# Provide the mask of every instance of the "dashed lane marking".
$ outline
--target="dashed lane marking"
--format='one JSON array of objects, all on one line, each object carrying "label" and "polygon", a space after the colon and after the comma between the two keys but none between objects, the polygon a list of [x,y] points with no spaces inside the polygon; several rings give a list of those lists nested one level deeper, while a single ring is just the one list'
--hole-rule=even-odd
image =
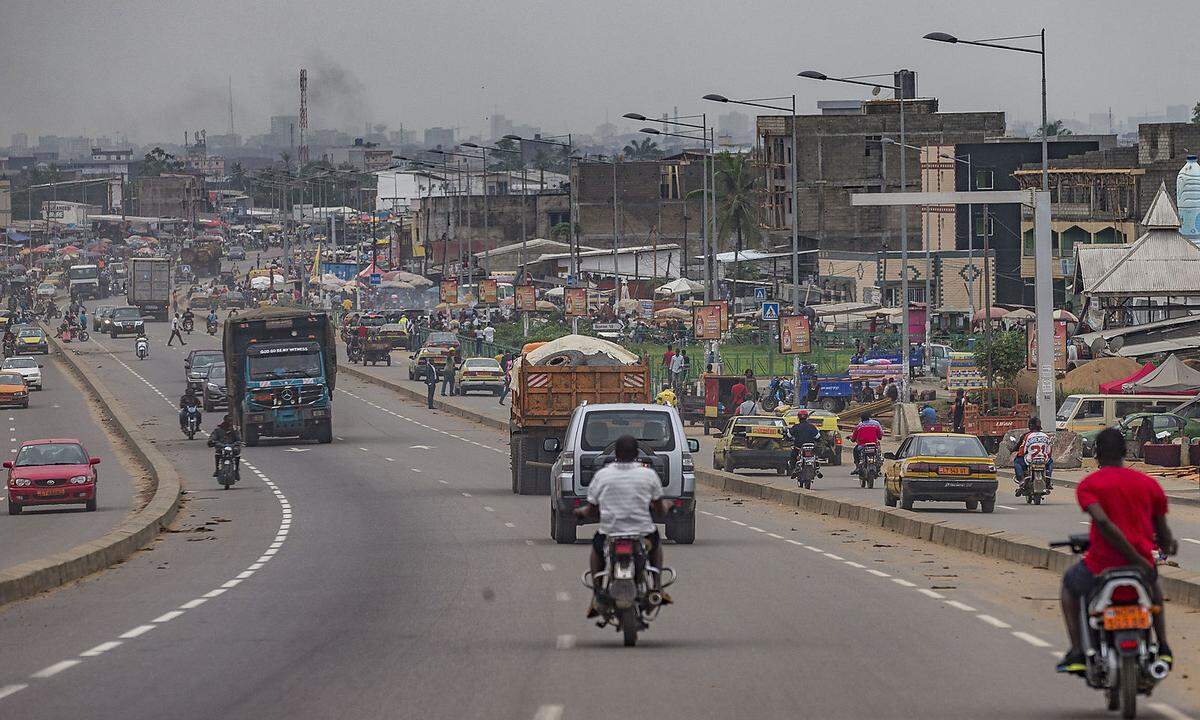
[{"label": "dashed lane marking", "polygon": [[990,615],[983,614],[979,614],[975,616],[980,620],[999,629],[1007,629],[1011,628],[1011,625]]},{"label": "dashed lane marking", "polygon": [[39,679],[43,679],[51,677],[63,671],[80,664],[83,661],[76,659],[71,659],[58,662],[32,674],[31,677]]},{"label": "dashed lane marking", "polygon": [[1191,538],[1181,538],[1186,542],[1187,542],[1195,544],[1200,545],[1200,540],[1195,539]]},{"label": "dashed lane marking", "polygon": [[916,584],[901,578],[892,578],[891,581],[903,587],[910,587],[908,588],[916,587]]},{"label": "dashed lane marking", "polygon": [[96,646],[84,652],[80,653],[80,657],[94,657],[102,654],[121,645],[122,641],[107,641]]},{"label": "dashed lane marking", "polygon": [[1042,648],[1050,647],[1051,644],[1031,634],[1021,631],[1013,631],[1012,635],[1035,647]]},{"label": "dashed lane marking", "polygon": [[944,600],[945,604],[956,609],[967,612],[975,612],[976,608],[956,600]]},{"label": "dashed lane marking", "polygon": [[557,635],[556,644],[556,649],[561,650],[571,649],[575,646],[576,638],[574,635],[568,634]]},{"label": "dashed lane marking", "polygon": [[532,720],[561,720],[564,709],[562,705],[541,705],[538,709]]},{"label": "dashed lane marking", "polygon": [[554,565],[550,563],[541,563],[541,567],[544,571],[548,572],[552,572],[556,569]]},{"label": "dashed lane marking", "polygon": [[0,687],[0,699],[8,697],[28,687],[28,684],[11,684]]}]

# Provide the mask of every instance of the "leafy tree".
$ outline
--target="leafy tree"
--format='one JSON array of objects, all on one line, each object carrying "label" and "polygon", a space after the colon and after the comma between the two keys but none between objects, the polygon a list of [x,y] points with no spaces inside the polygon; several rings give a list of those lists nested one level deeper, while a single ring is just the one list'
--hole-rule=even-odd
[{"label": "leafy tree", "polygon": [[171,154],[156,146],[149,152],[144,155],[142,168],[141,172],[143,176],[158,176],[165,173],[178,172],[184,168],[184,163]]},{"label": "leafy tree", "polygon": [[229,180],[232,186],[240,191],[245,192],[248,186],[248,180],[247,175],[243,166],[240,162],[234,162],[229,169]]},{"label": "leafy tree", "polygon": [[1026,339],[1024,333],[1019,331],[1001,331],[992,333],[990,342],[984,337],[977,341],[974,352],[976,366],[985,372],[990,363],[994,376],[1006,385],[1011,385],[1020,371],[1026,367]]},{"label": "leafy tree", "polygon": [[623,153],[629,160],[654,160],[663,157],[663,150],[651,138],[644,138],[640,140],[634,139],[623,148]]},{"label": "leafy tree", "polygon": [[509,139],[502,139],[495,143],[496,147],[509,152],[491,152],[489,156],[490,162],[489,169],[499,171],[520,171],[524,165],[520,147],[517,141]]},{"label": "leafy tree", "polygon": [[1194,124],[1200,124],[1200,102],[1197,102],[1194,106],[1192,112],[1192,117],[1191,122]]},{"label": "leafy tree", "polygon": [[1048,122],[1044,127],[1040,128],[1036,136],[1041,138],[1044,134],[1046,137],[1067,136],[1074,134],[1071,130],[1065,127],[1062,119]]},{"label": "leafy tree", "polygon": [[716,167],[717,233],[719,239],[727,239],[731,233],[736,237],[734,275],[732,296],[737,298],[737,281],[741,272],[739,255],[743,249],[746,238],[757,239],[760,235],[759,202],[758,194],[761,177],[755,170],[748,154],[721,153],[715,156]]},{"label": "leafy tree", "polygon": [[279,154],[281,162],[283,163],[284,168],[287,172],[291,172],[291,155],[286,151],[284,151]]}]

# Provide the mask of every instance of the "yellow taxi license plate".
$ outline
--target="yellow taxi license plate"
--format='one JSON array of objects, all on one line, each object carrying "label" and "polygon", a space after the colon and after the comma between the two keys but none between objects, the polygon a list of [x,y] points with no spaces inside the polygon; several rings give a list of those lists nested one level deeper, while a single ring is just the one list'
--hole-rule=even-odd
[{"label": "yellow taxi license plate", "polygon": [[939,475],[970,475],[970,468],[966,466],[940,466],[936,469]]},{"label": "yellow taxi license plate", "polygon": [[1106,630],[1147,629],[1150,625],[1149,613],[1146,608],[1139,606],[1116,606],[1104,610],[1103,625]]},{"label": "yellow taxi license plate", "polygon": [[748,432],[749,436],[776,438],[781,438],[782,434],[781,430],[777,428],[751,428]]}]

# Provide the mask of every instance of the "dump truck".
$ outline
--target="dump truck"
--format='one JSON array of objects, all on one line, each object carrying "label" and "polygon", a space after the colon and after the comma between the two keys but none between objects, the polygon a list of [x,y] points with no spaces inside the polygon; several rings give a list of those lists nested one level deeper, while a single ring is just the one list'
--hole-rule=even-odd
[{"label": "dump truck", "polygon": [[332,441],[332,400],[335,387],[337,362],[334,325],[324,312],[272,307],[248,311],[226,321],[223,336],[223,350],[226,367],[226,381],[230,412],[239,426],[246,445],[255,446],[260,437],[298,437],[328,443]]},{"label": "dump truck", "polygon": [[185,243],[180,252],[180,262],[189,265],[198,278],[203,277],[216,276],[220,271],[221,266],[222,250],[221,238],[217,236],[204,235]]},{"label": "dump truck", "polygon": [[563,438],[575,409],[585,403],[651,403],[651,386],[648,366],[642,362],[626,365],[533,365],[523,361],[516,363],[511,385],[512,395],[509,427],[512,482],[512,492],[524,495],[548,495],[550,491],[550,469],[560,453],[547,451],[543,442],[548,438]]},{"label": "dump truck", "polygon": [[171,287],[171,259],[151,257],[152,258],[133,257],[129,262],[127,301],[129,305],[138,307],[143,316],[152,316],[159,321],[167,321],[170,303]]}]

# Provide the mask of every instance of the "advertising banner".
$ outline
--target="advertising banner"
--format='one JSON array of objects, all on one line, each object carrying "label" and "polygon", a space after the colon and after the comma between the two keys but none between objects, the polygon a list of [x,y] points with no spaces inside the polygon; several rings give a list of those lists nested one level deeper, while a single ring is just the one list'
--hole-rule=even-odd
[{"label": "advertising banner", "polygon": [[[1067,371],[1067,332],[1066,321],[1054,321],[1054,370],[1059,371]],[[1036,323],[1028,323],[1026,327],[1027,339],[1027,369],[1034,370],[1037,366],[1037,351],[1038,353]]]},{"label": "advertising banner", "polygon": [[695,338],[699,340],[716,340],[721,338],[720,317],[720,307],[714,304],[697,306],[693,308],[693,326]]},{"label": "advertising banner", "polygon": [[440,283],[440,300],[445,303],[450,304],[456,304],[458,301],[458,285],[456,280],[447,280]]},{"label": "advertising banner", "polygon": [[498,302],[497,289],[497,282],[493,279],[484,279],[479,281],[478,286],[478,300],[481,304],[488,305],[494,305]]},{"label": "advertising banner", "polygon": [[532,285],[518,285],[515,289],[515,306],[518,311],[536,311],[536,288]]},{"label": "advertising banner", "polygon": [[801,315],[782,317],[779,322],[779,345],[781,354],[798,354],[810,352],[810,331],[808,317]]},{"label": "advertising banner", "polygon": [[569,317],[583,317],[587,315],[587,288],[569,288],[565,290],[565,314]]}]

